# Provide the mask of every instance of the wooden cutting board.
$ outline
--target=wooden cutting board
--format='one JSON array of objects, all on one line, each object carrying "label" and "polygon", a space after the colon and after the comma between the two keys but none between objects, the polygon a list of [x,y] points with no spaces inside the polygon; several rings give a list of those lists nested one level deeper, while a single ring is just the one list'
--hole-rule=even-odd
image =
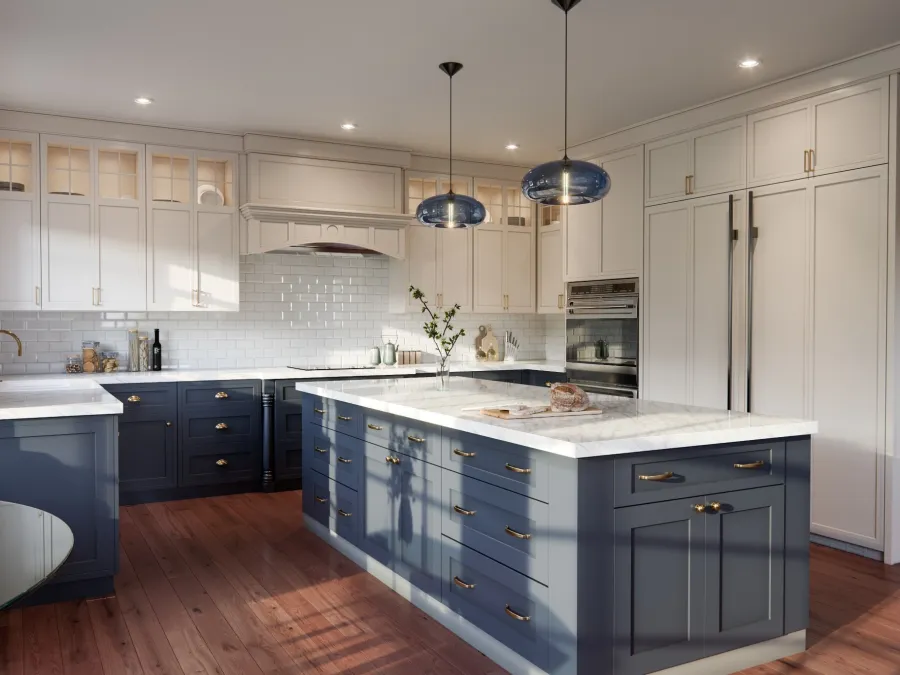
[{"label": "wooden cutting board", "polygon": [[565,417],[597,415],[603,412],[600,408],[591,407],[583,411],[575,412],[552,412],[548,406],[547,411],[530,415],[523,417],[511,415],[508,409],[480,409],[481,414],[499,419],[508,420],[525,420],[556,417]]}]

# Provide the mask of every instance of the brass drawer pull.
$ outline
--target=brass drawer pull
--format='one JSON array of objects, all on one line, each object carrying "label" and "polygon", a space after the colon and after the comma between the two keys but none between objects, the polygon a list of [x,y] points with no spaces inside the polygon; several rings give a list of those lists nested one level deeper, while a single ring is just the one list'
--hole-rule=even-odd
[{"label": "brass drawer pull", "polygon": [[327,503],[328,499],[327,498],[315,496],[315,501],[321,504]]},{"label": "brass drawer pull", "polygon": [[765,466],[765,461],[759,460],[749,463],[734,463],[734,468],[739,469],[756,469],[761,468]]},{"label": "brass drawer pull", "polygon": [[713,513],[719,513],[722,507],[722,504],[718,502],[712,502],[708,504],[708,509]]},{"label": "brass drawer pull", "polygon": [[475,588],[475,584],[466,583],[457,576],[454,576],[453,580],[455,584],[459,587],[467,590],[471,590]]},{"label": "brass drawer pull", "polygon": [[455,455],[466,458],[472,458],[476,456],[476,452],[468,452],[458,449],[454,449],[453,452]]},{"label": "brass drawer pull", "polygon": [[544,383],[546,387],[551,387],[553,383],[549,381],[548,381]]},{"label": "brass drawer pull", "polygon": [[533,470],[529,469],[525,469],[506,463],[505,466],[506,469],[515,473],[522,474],[531,474]]},{"label": "brass drawer pull", "polygon": [[699,513],[704,513],[706,510],[706,505],[702,504],[693,504],[691,508],[696,512]]},{"label": "brass drawer pull", "polygon": [[127,397],[127,401],[131,403],[137,403],[141,402],[141,400],[140,396],[134,395]]},{"label": "brass drawer pull", "polygon": [[315,452],[324,454],[328,452],[328,449],[321,448],[317,446],[314,446],[314,448]]},{"label": "brass drawer pull", "polygon": [[172,422],[168,421],[166,423],[166,427],[172,427]]},{"label": "brass drawer pull", "polygon": [[218,430],[226,430],[229,428],[227,424],[223,422],[222,422],[215,424],[215,429]]},{"label": "brass drawer pull", "polygon": [[401,461],[398,457],[392,456],[387,456],[385,459],[387,463],[390,463],[395,465],[399,465]]},{"label": "brass drawer pull", "polygon": [[352,463],[352,459],[345,458],[340,456],[337,457],[337,458],[339,462],[347,464]]},{"label": "brass drawer pull", "polygon": [[352,516],[352,512],[346,512],[341,509],[337,509],[340,516],[345,517],[350,517]]},{"label": "brass drawer pull", "polygon": [[510,535],[518,539],[523,540],[529,540],[533,537],[531,534],[521,533],[514,530],[510,527],[506,525],[505,531]]},{"label": "brass drawer pull", "polygon": [[216,465],[220,467],[223,467],[228,466],[228,461],[223,458],[216,461]]},{"label": "brass drawer pull", "polygon": [[509,616],[519,621],[525,622],[529,622],[532,617],[519,614],[511,609],[508,603],[505,607],[505,613]]},{"label": "brass drawer pull", "polygon": [[426,439],[419,437],[411,435],[408,435],[408,440],[412,442],[419,443],[424,443]]},{"label": "brass drawer pull", "polygon": [[229,397],[228,393],[220,391],[221,392],[216,393],[214,397],[216,399],[225,399],[229,398]]},{"label": "brass drawer pull", "polygon": [[369,423],[371,424],[367,424],[367,426],[370,430],[377,431],[382,431],[384,427],[377,425],[376,425]]},{"label": "brass drawer pull", "polygon": [[660,482],[665,481],[673,477],[674,473],[670,471],[661,474],[647,475],[638,475],[638,479],[643,481]]},{"label": "brass drawer pull", "polygon": [[342,416],[338,415],[338,419],[342,421],[352,421],[352,417]]},{"label": "brass drawer pull", "polygon": [[468,510],[461,507],[457,505],[454,505],[453,510],[462,515],[469,516],[473,516],[476,514],[476,510]]},{"label": "brass drawer pull", "polygon": [[322,409],[315,408],[313,409],[315,413],[321,415],[325,415],[326,413],[326,411]]}]

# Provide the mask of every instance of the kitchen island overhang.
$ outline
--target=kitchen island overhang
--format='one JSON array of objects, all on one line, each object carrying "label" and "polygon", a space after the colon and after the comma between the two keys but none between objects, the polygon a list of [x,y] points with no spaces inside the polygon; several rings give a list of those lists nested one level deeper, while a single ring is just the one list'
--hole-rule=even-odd
[{"label": "kitchen island overhang", "polygon": [[641,401],[597,397],[602,416],[496,421],[467,409],[513,401],[547,401],[544,388],[461,380],[441,392],[428,380],[297,384],[303,396],[304,509],[306,521],[315,532],[513,673],[648,673],[688,666],[692,672],[729,672],[804,650],[808,615],[809,437],[816,423]]}]

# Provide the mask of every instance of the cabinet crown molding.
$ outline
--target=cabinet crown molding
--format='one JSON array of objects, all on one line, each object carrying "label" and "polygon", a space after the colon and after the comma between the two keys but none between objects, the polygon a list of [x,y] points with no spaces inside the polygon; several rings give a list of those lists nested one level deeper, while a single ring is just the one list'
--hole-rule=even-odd
[{"label": "cabinet crown molding", "polygon": [[289,205],[276,205],[252,203],[246,203],[239,208],[244,219],[283,223],[295,223],[313,225],[343,225],[401,229],[416,222],[415,214],[393,214],[374,212],[301,207]]}]

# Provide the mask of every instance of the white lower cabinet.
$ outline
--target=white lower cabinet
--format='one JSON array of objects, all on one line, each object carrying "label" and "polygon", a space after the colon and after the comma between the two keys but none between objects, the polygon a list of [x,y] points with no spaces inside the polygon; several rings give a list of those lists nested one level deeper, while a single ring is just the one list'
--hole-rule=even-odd
[{"label": "white lower cabinet", "polygon": [[[642,304],[643,329],[641,365],[641,396],[646,399],[719,408],[736,407],[737,402],[730,398],[739,388],[739,379],[734,378],[735,364],[729,358],[739,341],[741,305],[733,302],[741,288],[743,237],[733,240],[733,233],[743,230],[746,198],[740,193],[695,199],[646,209],[645,252]],[[729,284],[729,268],[733,276]]]}]

